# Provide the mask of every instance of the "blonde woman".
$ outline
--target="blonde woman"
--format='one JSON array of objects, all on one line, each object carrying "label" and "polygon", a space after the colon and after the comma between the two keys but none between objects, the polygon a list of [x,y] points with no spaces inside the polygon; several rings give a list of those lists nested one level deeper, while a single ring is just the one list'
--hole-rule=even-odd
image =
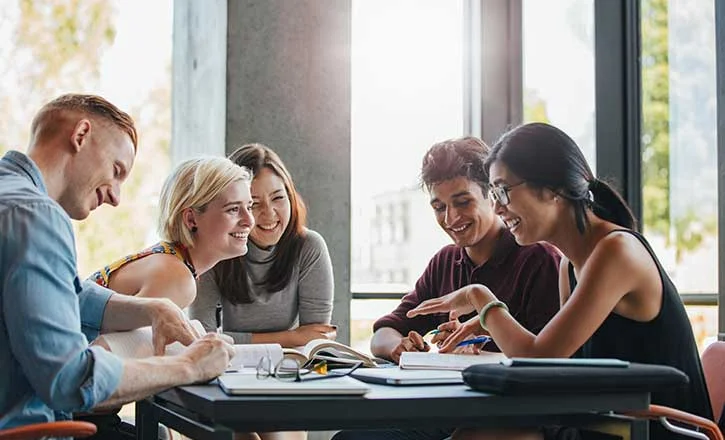
[{"label": "blonde woman", "polygon": [[248,237],[254,224],[250,187],[252,175],[248,170],[223,157],[201,157],[186,160],[179,164],[165,181],[160,197],[160,211],[158,221],[158,231],[161,241],[146,249],[119,259],[93,274],[90,278],[98,284],[124,294],[146,297],[166,297],[182,308],[187,307],[196,297],[196,278],[220,261],[246,254]]}]

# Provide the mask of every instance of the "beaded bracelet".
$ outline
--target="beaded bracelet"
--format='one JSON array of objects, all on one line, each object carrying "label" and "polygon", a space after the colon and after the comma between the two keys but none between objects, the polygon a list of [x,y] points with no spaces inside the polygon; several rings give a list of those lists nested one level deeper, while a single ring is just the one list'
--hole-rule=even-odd
[{"label": "beaded bracelet", "polygon": [[479,313],[479,317],[480,325],[483,330],[488,331],[488,329],[485,324],[485,319],[486,315],[492,308],[496,307],[500,307],[508,312],[509,310],[508,306],[503,302],[499,300],[495,300],[488,303],[483,307]]}]

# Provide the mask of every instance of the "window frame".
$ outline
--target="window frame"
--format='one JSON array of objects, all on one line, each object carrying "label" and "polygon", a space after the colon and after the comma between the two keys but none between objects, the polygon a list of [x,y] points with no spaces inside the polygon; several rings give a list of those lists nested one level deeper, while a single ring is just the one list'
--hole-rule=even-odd
[{"label": "window frame", "polygon": [[[641,225],[642,218],[641,67],[640,0],[594,0],[595,46],[595,63],[596,173],[620,183],[619,189]],[[521,123],[523,116],[522,0],[466,0],[464,6],[464,133],[480,137],[491,143],[509,127]],[[725,169],[725,4],[715,1],[718,108],[718,169]],[[702,306],[715,306],[725,301],[725,291],[720,287],[716,293],[684,293],[682,297],[685,305]],[[725,176],[718,181],[718,245],[719,255],[725,256],[725,195]],[[383,292],[353,291],[352,299],[393,299],[400,298],[408,292],[388,291]],[[720,258],[717,265],[719,286],[725,286],[725,258]],[[725,328],[725,308],[719,308],[719,329]],[[719,333],[719,339],[725,339],[725,333]]]},{"label": "window frame", "polygon": [[[723,170],[725,166],[725,4],[721,1],[715,1],[716,52],[717,104],[717,162],[718,170]],[[718,263],[718,291],[715,295],[714,304],[725,304],[725,292],[723,288],[725,283],[725,178],[721,172],[718,179]],[[718,340],[725,340],[725,307],[719,306],[718,315]]]}]

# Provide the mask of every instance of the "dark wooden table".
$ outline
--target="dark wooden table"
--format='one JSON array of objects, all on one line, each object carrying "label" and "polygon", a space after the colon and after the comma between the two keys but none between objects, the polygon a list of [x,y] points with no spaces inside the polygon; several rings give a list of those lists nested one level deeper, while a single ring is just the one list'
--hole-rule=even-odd
[{"label": "dark wooden table", "polygon": [[157,439],[158,424],[161,423],[193,439],[220,439],[231,440],[234,432],[256,432],[298,430],[316,430],[451,427],[529,427],[553,424],[563,424],[571,426],[590,426],[604,421],[626,436],[635,439],[647,439],[647,423],[608,415],[612,412],[646,409],[649,403],[649,391],[600,394],[560,394],[536,396],[502,396],[473,391],[464,385],[422,386],[397,387],[370,384],[371,391],[363,396],[228,396],[215,384],[177,387],[136,403],[136,424],[139,440]]}]

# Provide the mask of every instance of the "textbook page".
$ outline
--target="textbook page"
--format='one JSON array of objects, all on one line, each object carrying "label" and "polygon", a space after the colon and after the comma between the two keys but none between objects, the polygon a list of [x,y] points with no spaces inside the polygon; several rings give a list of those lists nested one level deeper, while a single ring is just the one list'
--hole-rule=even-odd
[{"label": "textbook page", "polygon": [[329,362],[333,362],[345,364],[353,364],[361,361],[365,367],[374,367],[378,366],[376,361],[372,356],[359,351],[349,346],[336,341],[324,339],[316,339],[308,342],[305,346],[294,349],[284,349],[285,355],[295,358],[301,363],[305,363],[311,359],[323,359]]},{"label": "textbook page", "polygon": [[402,352],[399,365],[401,369],[419,369],[442,370],[450,370],[461,371],[469,366],[479,364],[490,364],[499,363],[507,358],[503,353],[491,352],[483,352],[477,355],[471,354],[457,354],[426,352]]},{"label": "textbook page", "polygon": [[[149,326],[129,331],[104,334],[100,337],[108,346],[111,352],[123,358],[142,358],[154,356],[151,327]],[[235,369],[248,368],[255,368],[262,357],[266,356],[270,358],[273,366],[277,365],[283,357],[282,347],[278,344],[234,344],[235,354],[230,363],[230,367]],[[165,355],[179,355],[186,347],[179,342],[175,342],[166,346]],[[199,334],[207,334],[199,320],[191,320],[190,323]]]}]

